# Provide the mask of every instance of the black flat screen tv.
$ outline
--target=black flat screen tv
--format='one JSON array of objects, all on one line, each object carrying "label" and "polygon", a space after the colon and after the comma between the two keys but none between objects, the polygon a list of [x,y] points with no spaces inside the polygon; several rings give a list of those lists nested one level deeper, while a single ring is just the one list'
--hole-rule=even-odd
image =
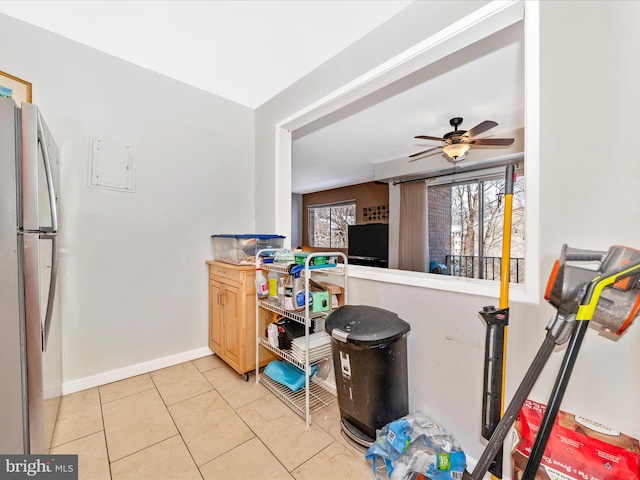
[{"label": "black flat screen tv", "polygon": [[348,225],[348,256],[359,257],[369,257],[379,259],[388,260],[388,224],[384,223],[371,223],[373,224],[353,225]]}]

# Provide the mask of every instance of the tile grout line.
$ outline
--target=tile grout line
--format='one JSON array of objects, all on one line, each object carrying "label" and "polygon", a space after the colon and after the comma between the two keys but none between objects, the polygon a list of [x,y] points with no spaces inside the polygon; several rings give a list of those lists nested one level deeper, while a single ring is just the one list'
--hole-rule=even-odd
[{"label": "tile grout line", "polygon": [[[154,383],[154,386],[138,391],[134,393],[128,394],[121,397],[116,398],[112,400],[107,401],[103,403],[101,401],[101,405],[105,405],[110,404],[117,401],[131,397],[140,393],[142,393],[153,389],[156,388]],[[135,377],[131,377],[129,378],[133,378]]]},{"label": "tile grout line", "polygon": [[[189,448],[185,439],[183,436],[181,431],[169,409],[169,407],[164,400],[160,392],[158,392],[163,401],[168,414],[177,430],[180,437],[201,478],[201,479],[205,480],[201,470],[190,449]],[[183,402],[197,397],[209,393],[209,392],[204,392],[175,403],[172,405],[177,405]],[[201,374],[206,382],[206,379],[195,365],[193,365],[196,370]],[[211,385],[214,390],[215,392],[215,387]],[[193,361],[188,362],[193,364]]]},{"label": "tile grout line", "polygon": [[50,453],[52,449],[60,445],[53,445],[53,441],[55,438],[55,434],[59,424],[58,420],[60,413],[60,408],[62,404],[63,396],[61,396],[58,405],[56,416],[55,418],[56,418],[51,436],[51,442],[49,446],[49,452],[46,453]]},{"label": "tile grout line", "polygon": [[[254,438],[258,439],[280,464],[282,464],[280,461],[268,448],[253,429],[248,425],[242,417],[238,414],[237,409],[232,406],[228,401],[203,374],[207,372],[200,372],[205,379],[212,387],[220,397],[227,405],[236,415],[240,420],[253,434]],[[246,441],[215,457],[201,466],[203,466],[219,458],[251,440],[251,439]],[[224,364],[206,371],[211,371],[217,368],[224,368]],[[283,468],[288,471],[284,466],[283,464]],[[249,404],[245,404],[240,407],[244,406]],[[253,401],[260,400],[257,399]]]},{"label": "tile grout line", "polygon": [[[132,397],[139,394],[155,390],[176,429],[177,433],[168,437],[146,446],[145,447],[130,453],[122,457],[112,461],[110,460],[109,451],[109,446],[106,440],[106,430],[104,426],[104,414],[102,409],[103,405],[101,401],[100,405],[101,409],[104,435],[105,435],[105,442],[107,451],[110,475],[112,480],[111,464],[114,463],[139,453],[149,448],[157,445],[176,436],[180,436],[180,438],[192,459],[193,460],[192,456],[181,433],[169,411],[165,401],[160,392],[155,381],[151,375],[152,372],[148,372],[143,375],[148,375],[153,385],[153,387],[142,390],[141,391],[124,396],[105,403],[106,404],[110,404],[116,401]],[[202,479],[202,476],[198,468],[198,472]],[[194,464],[197,469],[197,465],[194,459]],[[99,386],[98,388],[98,395],[100,396]],[[153,370],[156,371],[163,369]]]},{"label": "tile grout line", "polygon": [[291,473],[295,470],[301,467],[327,449],[332,445],[338,441],[332,436],[330,437],[334,440],[333,441],[314,454],[306,460],[291,470],[290,473]]},{"label": "tile grout line", "polygon": [[[194,395],[188,398],[182,400],[171,405],[174,406],[186,401],[196,398],[214,391],[227,405],[238,417],[242,422],[246,424],[225,398],[206,377],[204,373],[220,368],[225,367],[222,365],[219,367],[214,367],[206,371],[202,371],[194,364],[193,361],[189,361],[206,382],[211,386],[212,390]],[[250,439],[228,450],[209,460],[201,465],[198,465],[184,438],[169,409],[170,406],[166,404],[162,395],[158,392],[163,401],[165,407],[175,426],[197,469],[202,479],[205,479],[200,468],[213,461],[230,452],[241,445],[246,443],[252,439]],[[258,438],[254,431],[247,425],[248,429],[253,433],[254,438]]]},{"label": "tile grout line", "polygon": [[98,397],[100,408],[101,419],[103,436],[107,457],[107,464],[109,472],[109,478],[112,480],[113,477],[111,469],[111,464],[109,450],[109,445],[107,441],[105,424],[103,406],[102,399],[102,395],[99,387],[97,387]]},{"label": "tile grout line", "polygon": [[168,405],[165,399],[159,389],[151,374],[159,371],[164,370],[188,363],[191,363],[194,368],[211,387],[217,393],[222,397],[222,396],[211,382],[209,382],[200,370],[194,365],[193,366],[193,361],[189,361],[179,364],[152,371],[148,373],[163,403],[167,409],[171,406],[176,405],[182,402],[196,397],[205,393],[208,393],[210,390],[192,395],[192,396],[175,402],[170,405]]},{"label": "tile grout line", "polygon": [[173,438],[177,436],[181,436],[179,432],[175,434],[168,437],[151,444],[145,447],[127,454],[122,457],[109,463],[115,463],[127,458],[131,456],[139,453],[142,452],[147,449],[160,444],[161,443]]},{"label": "tile grout line", "polygon": [[[317,455],[324,450],[336,440],[331,433],[318,424],[312,421],[312,424],[316,425],[321,430],[328,434],[333,441],[319,451],[314,454],[308,458],[300,464],[294,467],[290,470],[286,467],[278,457],[262,440],[256,432],[253,433],[265,447],[273,456],[283,467],[287,471],[291,477],[295,479],[295,478],[292,472],[306,463]],[[246,406],[261,399],[257,399],[252,402],[250,402],[242,406]],[[253,430],[249,425],[246,426],[253,432]],[[277,397],[269,392],[273,397],[277,399]],[[244,421],[240,415],[238,414],[239,417]],[[300,420],[303,420],[300,416]],[[307,425],[306,428],[310,428]]]},{"label": "tile grout line", "polygon": [[[172,415],[166,402],[159,390],[156,383],[151,374],[153,372],[149,372],[149,375],[154,386],[158,394],[162,401],[167,413],[178,433],[177,434],[180,438],[200,476],[200,478],[204,480],[202,473],[195,459],[184,438],[180,429]],[[172,405],[176,405],[182,402],[209,392],[205,392],[200,394],[192,396],[188,399],[183,400]],[[189,361],[199,373],[201,373],[198,368],[194,365],[192,361]],[[214,388],[212,384],[212,388]]]},{"label": "tile grout line", "polygon": [[101,432],[103,432],[103,430],[97,430],[95,431],[78,437],[68,441],[66,441],[63,443],[57,444],[50,447],[50,450],[64,446],[69,444],[86,438]]},{"label": "tile grout line", "polygon": [[[220,396],[247,428],[251,431],[254,436],[276,460],[291,477],[294,478],[286,467],[273,451],[266,445],[260,437],[242,417],[237,411],[220,392],[216,389],[216,391]],[[251,440],[250,439],[220,455],[206,463],[208,463],[232,451]],[[260,400],[264,397],[259,398],[245,404],[239,406],[238,408],[244,407]],[[212,386],[215,390],[215,386],[205,377],[205,378]],[[224,365],[222,365],[216,368],[224,368]],[[207,371],[216,369],[213,368]]]}]

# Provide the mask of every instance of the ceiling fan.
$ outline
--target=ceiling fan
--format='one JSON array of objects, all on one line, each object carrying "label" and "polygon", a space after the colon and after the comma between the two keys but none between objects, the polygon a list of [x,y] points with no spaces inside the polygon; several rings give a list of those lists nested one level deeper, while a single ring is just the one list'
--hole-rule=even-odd
[{"label": "ceiling fan", "polygon": [[435,147],[410,155],[411,161],[419,160],[416,157],[441,149],[455,162],[463,159],[465,154],[470,148],[471,145],[482,145],[509,146],[514,142],[514,138],[491,138],[475,139],[476,136],[498,125],[497,122],[486,120],[469,130],[458,130],[458,126],[463,122],[463,118],[459,117],[455,117],[450,120],[450,124],[455,130],[445,134],[442,138],[438,137],[423,135],[417,136],[413,138],[445,142],[443,145]]}]

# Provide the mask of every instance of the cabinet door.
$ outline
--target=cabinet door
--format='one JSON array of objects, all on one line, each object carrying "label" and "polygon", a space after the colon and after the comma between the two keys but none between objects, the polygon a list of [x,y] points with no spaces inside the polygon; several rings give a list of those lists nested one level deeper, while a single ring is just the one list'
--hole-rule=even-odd
[{"label": "cabinet door", "polygon": [[241,317],[244,313],[242,307],[242,297],[240,294],[239,288],[225,283],[223,290],[223,318],[224,324],[222,332],[223,334],[223,354],[226,362],[238,371],[241,369],[240,361],[242,348],[240,335],[242,331],[243,321]]},{"label": "cabinet door", "polygon": [[223,352],[222,344],[223,342],[223,320],[224,316],[223,305],[223,298],[224,290],[223,286],[220,282],[210,279],[209,284],[209,345],[210,349],[220,356]]}]

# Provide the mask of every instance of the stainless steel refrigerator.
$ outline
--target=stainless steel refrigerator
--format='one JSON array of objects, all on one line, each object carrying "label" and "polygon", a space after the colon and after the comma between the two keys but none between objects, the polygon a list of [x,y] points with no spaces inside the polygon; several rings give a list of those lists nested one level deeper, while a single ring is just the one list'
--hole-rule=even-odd
[{"label": "stainless steel refrigerator", "polygon": [[13,99],[0,98],[0,386],[0,454],[46,454],[50,447],[61,395],[62,375],[62,354],[60,322],[57,295],[59,252],[57,193],[59,162],[58,149],[38,108],[34,104],[22,103],[19,107]]}]

